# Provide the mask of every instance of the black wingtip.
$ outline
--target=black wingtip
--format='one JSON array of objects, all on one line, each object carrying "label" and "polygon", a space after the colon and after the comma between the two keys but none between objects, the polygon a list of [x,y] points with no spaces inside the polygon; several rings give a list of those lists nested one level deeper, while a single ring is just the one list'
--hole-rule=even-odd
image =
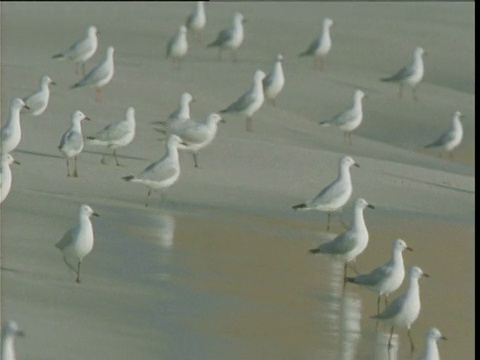
[{"label": "black wingtip", "polygon": [[304,204],[300,204],[292,206],[292,208],[296,210],[299,209],[306,208],[306,204],[302,203]]},{"label": "black wingtip", "polygon": [[61,54],[55,54],[57,55],[53,55],[52,58],[54,59],[63,57],[63,55]]},{"label": "black wingtip", "polygon": [[91,136],[87,136],[86,139],[89,140],[95,140],[95,137]]},{"label": "black wingtip", "polygon": [[346,281],[349,282],[354,283],[355,282],[355,278],[353,277],[346,277]]},{"label": "black wingtip", "polygon": [[121,178],[126,181],[130,181],[134,179],[134,176],[133,175],[129,175],[131,176],[126,176]]},{"label": "black wingtip", "polygon": [[320,253],[318,252],[320,251],[316,248],[317,249],[311,249],[310,248],[309,253],[314,254]]}]

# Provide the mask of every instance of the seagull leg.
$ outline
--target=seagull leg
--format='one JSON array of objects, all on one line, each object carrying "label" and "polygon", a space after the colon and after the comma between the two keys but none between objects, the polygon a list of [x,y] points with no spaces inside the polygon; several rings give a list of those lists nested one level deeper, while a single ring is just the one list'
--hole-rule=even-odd
[{"label": "seagull leg", "polygon": [[113,155],[115,158],[116,162],[116,166],[124,166],[121,164],[120,163],[116,154],[116,150],[117,149],[113,150]]},{"label": "seagull leg", "polygon": [[392,325],[389,338],[388,343],[388,348],[389,350],[392,346],[391,342],[393,334],[394,329],[394,325],[393,327]]},{"label": "seagull leg", "polygon": [[96,101],[98,102],[102,102],[103,99],[101,89],[99,86],[97,89],[96,87]]},{"label": "seagull leg", "polygon": [[192,153],[194,161],[194,164],[195,168],[199,168],[198,163],[197,155],[196,153]]},{"label": "seagull leg", "polygon": [[67,177],[68,177],[72,176],[70,174],[69,162],[69,159],[67,157],[66,161],[67,165]]},{"label": "seagull leg", "polygon": [[106,154],[104,153],[102,157],[101,162],[103,164],[107,164],[106,159]]},{"label": "seagull leg", "polygon": [[331,212],[328,212],[327,223],[327,231],[329,231],[330,224]]},{"label": "seagull leg", "polygon": [[74,268],[76,267],[74,267],[69,263],[68,262],[65,256],[64,255],[63,259],[65,263],[71,270],[77,274],[77,269]]},{"label": "seagull leg", "polygon": [[416,87],[412,87],[412,90],[414,101],[418,101],[418,97],[416,91]]},{"label": "seagull leg", "polygon": [[252,117],[247,116],[246,121],[246,129],[247,131],[252,132],[253,130],[253,121]]},{"label": "seagull leg", "polygon": [[147,194],[146,202],[145,203],[145,207],[148,207],[148,202],[152,192],[152,188],[151,190],[150,188]]},{"label": "seagull leg", "polygon": [[81,261],[78,262],[77,274],[76,283],[80,283],[80,269]]},{"label": "seagull leg", "polygon": [[348,263],[351,269],[357,274],[359,274],[359,273],[356,267],[355,260],[352,261]]},{"label": "seagull leg", "polygon": [[74,159],[74,171],[73,175],[74,177],[78,177],[77,168],[77,156],[75,156]]},{"label": "seagull leg", "polygon": [[344,267],[343,282],[343,290],[344,290],[346,286],[347,272],[347,267],[348,263],[346,262],[345,262]]},{"label": "seagull leg", "polygon": [[408,328],[407,332],[410,343],[410,347],[411,353],[413,353],[415,348],[414,345],[413,341],[411,337],[411,335],[410,328]]}]

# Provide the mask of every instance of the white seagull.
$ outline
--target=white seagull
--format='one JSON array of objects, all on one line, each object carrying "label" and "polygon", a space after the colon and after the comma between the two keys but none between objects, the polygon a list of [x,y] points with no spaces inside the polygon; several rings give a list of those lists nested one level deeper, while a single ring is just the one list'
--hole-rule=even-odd
[{"label": "white seagull", "polygon": [[377,314],[380,314],[380,300],[383,295],[385,299],[385,306],[388,306],[388,298],[389,294],[398,289],[402,284],[405,274],[404,263],[402,255],[404,250],[414,251],[401,239],[394,239],[392,247],[392,255],[390,260],[386,263],[374,269],[370,272],[366,274],[362,274],[355,277],[348,277],[347,281],[364,287],[378,294],[377,305]]},{"label": "white seagull", "polygon": [[417,266],[413,266],[409,271],[408,277],[409,279],[409,284],[407,290],[386,307],[383,312],[370,318],[375,319],[385,322],[391,326],[390,336],[388,343],[388,347],[391,348],[391,340],[393,335],[394,327],[406,327],[411,347],[412,354],[414,350],[414,346],[410,331],[412,325],[418,317],[421,307],[420,299],[419,278],[422,277],[429,277],[429,275],[425,273]]},{"label": "white seagull", "polygon": [[21,139],[20,112],[23,108],[30,109],[21,98],[14,98],[10,104],[10,112],[7,121],[4,126],[0,129],[1,149],[1,153],[3,154],[12,152],[18,145]]},{"label": "white seagull", "polygon": [[96,101],[101,103],[102,97],[101,88],[105,85],[110,82],[114,74],[114,64],[113,57],[114,53],[114,49],[111,45],[110,47],[108,47],[106,56],[105,60],[90,71],[85,77],[75,84],[70,87],[70,89],[86,86],[94,87],[96,90]]},{"label": "white seagull", "polygon": [[181,65],[181,61],[186,55],[188,50],[187,33],[187,29],[183,24],[179,29],[177,33],[170,39],[167,45],[166,57],[171,58],[174,64],[177,63],[179,70]]},{"label": "white seagull", "polygon": [[217,126],[219,122],[226,123],[217,113],[213,113],[208,116],[206,120],[202,122],[190,121],[184,121],[183,126],[179,126],[174,129],[172,133],[180,137],[181,139],[186,145],[179,145],[179,150],[185,150],[192,153],[194,161],[194,166],[198,169],[198,152],[212,142],[216,135],[217,131]]},{"label": "white seagull", "polygon": [[439,351],[437,345],[437,340],[447,340],[447,338],[441,334],[441,333],[438,329],[434,327],[430,327],[426,332],[426,344],[424,353],[417,359],[420,360],[440,360]]},{"label": "white seagull", "polygon": [[78,41],[65,51],[53,56],[53,58],[58,59],[72,59],[75,63],[75,67],[76,75],[78,72],[78,64],[82,63],[82,74],[85,75],[85,62],[92,57],[95,53],[97,49],[98,43],[97,35],[99,34],[95,26],[90,26],[87,30],[87,34],[86,38]]},{"label": "white seagull", "polygon": [[[62,135],[60,143],[58,148],[62,153],[66,159],[67,167],[67,176],[78,177],[77,168],[77,157],[79,153],[83,150],[84,144],[81,127],[81,120],[91,120],[80,111],[75,111],[72,116],[71,121],[71,125],[69,129]],[[70,175],[69,159],[74,157],[74,170],[73,175]]]},{"label": "white seagull", "polygon": [[365,93],[360,90],[356,90],[353,97],[354,101],[353,106],[349,109],[336,115],[332,118],[328,120],[318,123],[322,126],[337,126],[340,130],[344,132],[344,140],[346,144],[348,137],[350,145],[352,144],[351,139],[351,135],[352,131],[356,129],[361,123],[363,118],[362,99],[366,97]]},{"label": "white seagull", "polygon": [[299,57],[308,56],[314,56],[314,69],[318,68],[322,71],[324,68],[324,59],[331,50],[332,44],[330,33],[330,27],[334,24],[333,20],[329,18],[324,18],[322,26],[322,31],[319,37],[314,40],[310,45],[308,49],[298,55]]},{"label": "white seagull", "polygon": [[[133,107],[129,107],[126,112],[124,120],[114,122],[108,125],[100,131],[94,136],[87,136],[87,144],[105,146],[109,149],[113,150],[113,155],[116,161],[116,166],[121,166],[118,160],[116,153],[117,149],[125,146],[131,143],[135,135],[136,124],[135,115],[135,110]],[[102,164],[106,164],[105,154],[104,154],[101,161]]]},{"label": "white seagull", "polygon": [[[182,141],[178,136],[172,134],[167,138],[166,145],[166,154],[159,160],[146,167],[141,173],[136,176],[131,175],[123,177],[122,179],[128,182],[144,184],[149,188],[145,205],[147,208],[149,199],[153,190],[161,190],[169,187],[175,183],[178,179],[180,174],[180,168],[178,151],[178,147]],[[187,146],[184,142],[182,145]]]},{"label": "white seagull", "polygon": [[[59,241],[54,245],[62,252],[64,261],[67,266],[77,274],[76,282],[80,284],[80,268],[83,258],[91,252],[94,244],[94,236],[92,224],[90,220],[90,216],[100,216],[89,206],[84,204],[80,206],[79,215],[79,224],[66,232],[60,241]],[[76,267],[71,264],[68,260],[72,260],[76,262]]]},{"label": "white seagull", "polygon": [[293,206],[293,209],[298,210],[319,210],[328,212],[327,231],[329,230],[330,222],[331,212],[340,210],[347,202],[349,200],[352,193],[352,183],[349,169],[352,165],[358,167],[360,166],[349,156],[343,156],[339,162],[339,169],[337,178],[327,186],[314,198],[304,203]]},{"label": "white seagull", "polygon": [[15,345],[15,339],[18,337],[24,337],[25,335],[24,331],[21,330],[16,322],[12,320],[9,320],[4,323],[2,327],[1,336],[1,355],[0,359],[5,360],[16,360]]},{"label": "white seagull", "polygon": [[394,82],[399,83],[399,98],[402,98],[403,86],[408,84],[412,89],[413,96],[415,101],[419,100],[416,93],[416,87],[422,79],[424,74],[424,70],[423,57],[426,53],[423,48],[419,47],[415,47],[413,59],[410,64],[409,64],[400,70],[394,75],[386,78],[382,78],[381,81],[388,82]]},{"label": "white seagull", "polygon": [[195,7],[194,11],[187,17],[185,25],[188,30],[193,33],[193,36],[197,38],[198,42],[201,42],[201,33],[205,27],[206,23],[206,17],[204,5],[204,1],[197,1]]},{"label": "white seagull", "polygon": [[453,115],[450,127],[435,141],[425,146],[425,148],[436,148],[442,150],[439,154],[440,158],[444,152],[449,152],[451,159],[453,156],[452,150],[457,147],[461,142],[463,138],[463,128],[460,119],[464,117],[464,116],[460,111],[456,111]]},{"label": "white seagull", "polygon": [[29,113],[34,116],[38,116],[42,114],[46,109],[48,105],[50,94],[49,84],[56,85],[56,84],[50,77],[45,75],[41,78],[39,91],[32,94],[22,99],[25,103],[30,109]]},{"label": "white seagull", "polygon": [[207,45],[207,47],[219,47],[218,58],[221,61],[222,52],[227,49],[232,50],[233,60],[237,62],[236,52],[242,43],[244,39],[244,30],[243,25],[245,22],[244,16],[241,13],[237,12],[234,14],[232,26],[219,32],[216,39],[214,41]]},{"label": "white seagull", "polygon": [[12,173],[10,167],[11,164],[21,164],[10,155],[11,154],[6,153],[1,155],[0,172],[0,203],[2,203],[8,195],[10,191],[12,183]]},{"label": "white seagull", "polygon": [[353,263],[358,255],[362,253],[368,245],[369,237],[368,231],[364,221],[363,210],[368,207],[374,210],[374,206],[370,204],[363,198],[358,198],[355,202],[353,213],[353,221],[351,227],[346,231],[340,234],[330,241],[323,243],[316,248],[309,250],[310,253],[315,254],[325,254],[330,255],[344,262],[344,285],[346,280],[347,265]]},{"label": "white seagull", "polygon": [[251,88],[247,91],[234,102],[224,109],[219,111],[219,113],[236,113],[246,115],[246,130],[251,132],[253,129],[253,114],[261,107],[264,102],[264,97],[263,86],[262,82],[265,77],[265,73],[260,70],[256,70]]},{"label": "white seagull", "polygon": [[279,93],[283,90],[285,83],[285,79],[282,64],[283,60],[283,56],[280,54],[278,54],[272,71],[263,79],[263,87],[265,99],[268,100],[275,106],[276,104],[275,100]]}]

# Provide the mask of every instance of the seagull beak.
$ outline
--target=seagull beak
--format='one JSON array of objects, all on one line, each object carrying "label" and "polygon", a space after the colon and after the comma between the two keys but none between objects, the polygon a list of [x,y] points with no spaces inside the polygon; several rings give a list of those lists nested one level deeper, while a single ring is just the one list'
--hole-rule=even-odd
[{"label": "seagull beak", "polygon": [[410,247],[406,247],[406,250],[413,251],[413,248]]},{"label": "seagull beak", "polygon": [[441,336],[440,339],[442,340],[446,340],[448,339],[444,336]]},{"label": "seagull beak", "polygon": [[30,110],[30,107],[26,105],[24,105],[24,107],[26,110]]},{"label": "seagull beak", "polygon": [[90,121],[92,120],[88,117],[84,117],[84,120]]},{"label": "seagull beak", "polygon": [[16,331],[15,335],[20,337],[24,337],[25,336],[25,332],[21,330],[17,330],[19,331]]},{"label": "seagull beak", "polygon": [[191,102],[193,103],[196,102],[195,98],[192,98]]},{"label": "seagull beak", "polygon": [[101,216],[97,213],[95,212],[94,212],[93,211],[92,216],[99,217]]},{"label": "seagull beak", "polygon": [[361,166],[357,163],[352,164],[357,167],[359,167]]},{"label": "seagull beak", "polygon": [[222,118],[218,121],[221,123],[226,123],[226,120]]},{"label": "seagull beak", "polygon": [[53,85],[57,85],[57,83],[53,81],[51,81],[50,84]]},{"label": "seagull beak", "polygon": [[16,160],[14,160],[13,163],[19,165],[20,165],[20,162]]},{"label": "seagull beak", "polygon": [[373,205],[369,204],[368,203],[367,207],[372,209],[376,209],[375,208]]},{"label": "seagull beak", "polygon": [[429,277],[431,276],[426,273],[424,273],[421,275],[428,278]]}]

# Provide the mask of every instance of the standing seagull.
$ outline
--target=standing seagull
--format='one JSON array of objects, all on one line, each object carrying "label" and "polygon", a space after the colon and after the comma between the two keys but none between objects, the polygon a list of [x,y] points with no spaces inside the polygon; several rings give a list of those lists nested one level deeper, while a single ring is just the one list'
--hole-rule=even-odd
[{"label": "standing seagull", "polygon": [[75,63],[75,69],[77,75],[78,73],[78,64],[82,63],[82,74],[85,75],[85,62],[92,57],[95,53],[97,49],[98,43],[97,35],[99,34],[95,26],[90,26],[87,30],[87,37],[74,43],[70,48],[63,52],[53,56],[53,58],[58,59],[72,59]]},{"label": "standing seagull", "polygon": [[[67,176],[78,177],[77,168],[77,156],[83,149],[84,144],[81,127],[81,120],[91,120],[80,111],[77,111],[72,114],[71,124],[70,128],[63,134],[58,148],[64,155],[66,159],[67,165]],[[73,175],[70,175],[69,159],[73,157],[75,162]]]},{"label": "standing seagull", "polygon": [[177,127],[172,133],[180,137],[182,141],[186,144],[186,146],[180,145],[179,150],[185,150],[192,153],[194,161],[194,166],[198,169],[198,151],[209,145],[215,137],[217,132],[217,126],[219,122],[226,123],[217,113],[211,113],[204,122],[199,122],[186,120],[183,127]]},{"label": "standing seagull", "polygon": [[201,42],[201,34],[206,24],[206,16],[204,6],[204,1],[197,1],[194,11],[187,17],[185,25],[187,29],[193,33],[193,36],[197,38],[198,42]]},{"label": "standing seagull", "polygon": [[[100,216],[89,206],[84,204],[80,206],[79,215],[79,222],[77,226],[67,231],[64,235],[61,240],[54,245],[62,252],[64,261],[67,266],[77,274],[76,282],[80,284],[80,268],[83,258],[91,252],[94,244],[94,239],[93,228],[90,220],[90,216]],[[77,264],[76,269],[68,260],[74,260]]]},{"label": "standing seagull", "polygon": [[422,79],[424,74],[423,56],[427,54],[424,51],[422,47],[416,47],[414,51],[414,56],[412,62],[400,70],[394,75],[386,78],[382,78],[381,81],[388,82],[394,82],[399,83],[399,98],[402,98],[403,86],[408,85],[412,87],[412,91],[413,95],[415,101],[419,100],[416,93],[416,87]]},{"label": "standing seagull", "polygon": [[310,45],[307,50],[299,54],[300,57],[307,56],[314,56],[314,64],[313,69],[319,68],[322,72],[324,68],[324,59],[330,51],[332,46],[332,43],[330,35],[330,27],[334,24],[333,20],[329,18],[324,18],[322,26],[322,31],[319,37],[314,40]]},{"label": "standing seagull", "polygon": [[[116,155],[116,152],[119,147],[123,147],[129,144],[133,139],[135,135],[136,122],[135,117],[135,110],[133,107],[129,107],[126,112],[125,119],[120,121],[114,122],[108,125],[100,131],[94,136],[89,136],[86,138],[88,144],[105,146],[109,149],[113,150],[113,155],[116,161],[116,166],[121,166]],[[102,164],[106,164],[105,155],[104,153],[101,162]]]},{"label": "standing seagull", "polygon": [[15,339],[18,337],[24,337],[25,333],[21,330],[16,322],[12,320],[6,321],[2,327],[1,338],[1,355],[0,359],[5,360],[16,360],[15,347]]},{"label": "standing seagull", "polygon": [[[145,184],[149,189],[146,201],[144,206],[148,207],[148,201],[153,190],[161,190],[169,187],[175,183],[178,179],[180,174],[180,169],[178,151],[178,147],[181,143],[181,139],[175,135],[170,135],[167,139],[166,146],[167,150],[165,155],[159,160],[146,167],[139,175],[135,176],[132,175],[123,177],[122,179],[128,182]],[[187,146],[184,142],[182,145]]]},{"label": "standing seagull", "polygon": [[12,152],[18,145],[21,139],[20,112],[23,108],[30,109],[21,98],[14,98],[11,102],[10,107],[10,111],[8,119],[5,125],[0,129],[1,147],[1,153],[4,154]]},{"label": "standing seagull", "polygon": [[359,168],[359,165],[349,156],[343,156],[339,162],[339,169],[337,178],[320,192],[315,198],[304,203],[293,206],[293,209],[298,210],[315,210],[326,211],[328,212],[327,231],[329,230],[330,222],[331,212],[339,210],[347,203],[352,193],[352,183],[349,169],[353,165]]},{"label": "standing seagull", "polygon": [[11,164],[21,164],[10,155],[11,154],[6,153],[1,155],[0,172],[0,203],[2,203],[8,195],[10,191],[12,183],[12,173],[10,167]]},{"label": "standing seagull", "polygon": [[265,77],[265,73],[260,70],[256,70],[251,88],[235,101],[226,108],[220,111],[220,113],[237,113],[241,114],[246,115],[246,130],[252,133],[253,129],[253,120],[252,116],[262,105],[264,101],[264,97],[263,86],[262,82]]},{"label": "standing seagull", "polygon": [[39,91],[23,99],[25,103],[30,109],[31,115],[36,116],[41,115],[46,109],[48,105],[50,93],[49,84],[56,85],[56,83],[48,76],[42,76],[40,83],[40,87]]},{"label": "standing seagull", "polygon": [[96,88],[96,101],[101,103],[102,97],[101,88],[109,82],[112,78],[114,74],[114,64],[113,59],[114,49],[111,45],[107,50],[107,54],[105,60],[90,71],[85,77],[75,84],[70,87],[70,89],[86,86],[90,86]]},{"label": "standing seagull", "polygon": [[428,277],[430,276],[423,272],[419,267],[413,266],[409,272],[409,284],[407,290],[386,307],[382,313],[381,313],[370,318],[379,320],[391,325],[390,338],[389,336],[388,347],[391,348],[391,340],[393,335],[394,327],[406,327],[411,347],[412,354],[414,350],[414,346],[410,331],[412,325],[418,317],[421,308],[419,286],[418,279],[423,276]]},{"label": "standing seagull", "polygon": [[463,128],[460,119],[464,117],[464,116],[460,111],[456,111],[453,116],[453,118],[450,126],[438,139],[431,143],[425,146],[425,148],[437,148],[441,150],[439,154],[440,158],[444,152],[448,152],[453,159],[453,149],[457,147],[461,142],[463,138]]},{"label": "standing seagull", "polygon": [[244,38],[244,32],[243,25],[245,22],[244,16],[241,13],[237,12],[234,15],[233,22],[230,27],[219,32],[216,39],[214,41],[207,45],[207,47],[219,47],[218,58],[221,61],[222,52],[227,49],[232,50],[233,61],[237,62],[236,52],[242,43]]},{"label": "standing seagull", "polygon": [[271,102],[274,106],[276,105],[275,100],[277,96],[282,90],[285,84],[285,79],[282,65],[283,57],[281,54],[278,54],[272,71],[263,79],[263,86],[265,98]]},{"label": "standing seagull", "polygon": [[354,102],[353,106],[349,109],[336,115],[329,120],[323,121],[319,123],[322,126],[331,126],[329,125],[337,126],[340,130],[344,132],[344,140],[346,144],[348,137],[350,145],[352,144],[351,139],[351,135],[352,131],[356,129],[361,123],[363,118],[362,103],[362,99],[366,96],[364,92],[360,90],[356,90],[354,94]]},{"label": "standing seagull", "polygon": [[178,66],[177,68],[180,69],[181,65],[181,61],[186,55],[188,50],[187,33],[187,29],[183,24],[179,29],[179,30],[169,41],[167,45],[166,57],[172,59],[174,65],[176,62]]},{"label": "standing seagull", "polygon": [[437,341],[440,340],[447,340],[447,338],[441,334],[441,333],[436,327],[432,327],[427,330],[426,335],[426,343],[425,352],[417,360],[440,360],[439,351],[438,352]]},{"label": "standing seagull", "polygon": [[347,271],[347,264],[351,264],[355,262],[356,257],[362,253],[368,245],[369,237],[368,231],[364,221],[363,210],[367,207],[373,209],[375,207],[362,198],[358,198],[355,202],[353,214],[353,221],[351,227],[346,231],[338,235],[331,241],[322,244],[316,248],[308,251],[313,254],[319,253],[331,255],[343,261],[344,263],[344,285],[347,279],[346,275]]},{"label": "standing seagull", "polygon": [[404,240],[400,239],[394,239],[392,247],[392,255],[390,260],[385,264],[374,269],[369,273],[347,278],[347,281],[364,287],[378,294],[377,305],[377,314],[380,314],[380,300],[383,295],[385,299],[385,307],[387,307],[389,294],[398,289],[402,283],[405,275],[404,264],[402,254],[405,249],[413,252],[412,248],[408,247]]}]

